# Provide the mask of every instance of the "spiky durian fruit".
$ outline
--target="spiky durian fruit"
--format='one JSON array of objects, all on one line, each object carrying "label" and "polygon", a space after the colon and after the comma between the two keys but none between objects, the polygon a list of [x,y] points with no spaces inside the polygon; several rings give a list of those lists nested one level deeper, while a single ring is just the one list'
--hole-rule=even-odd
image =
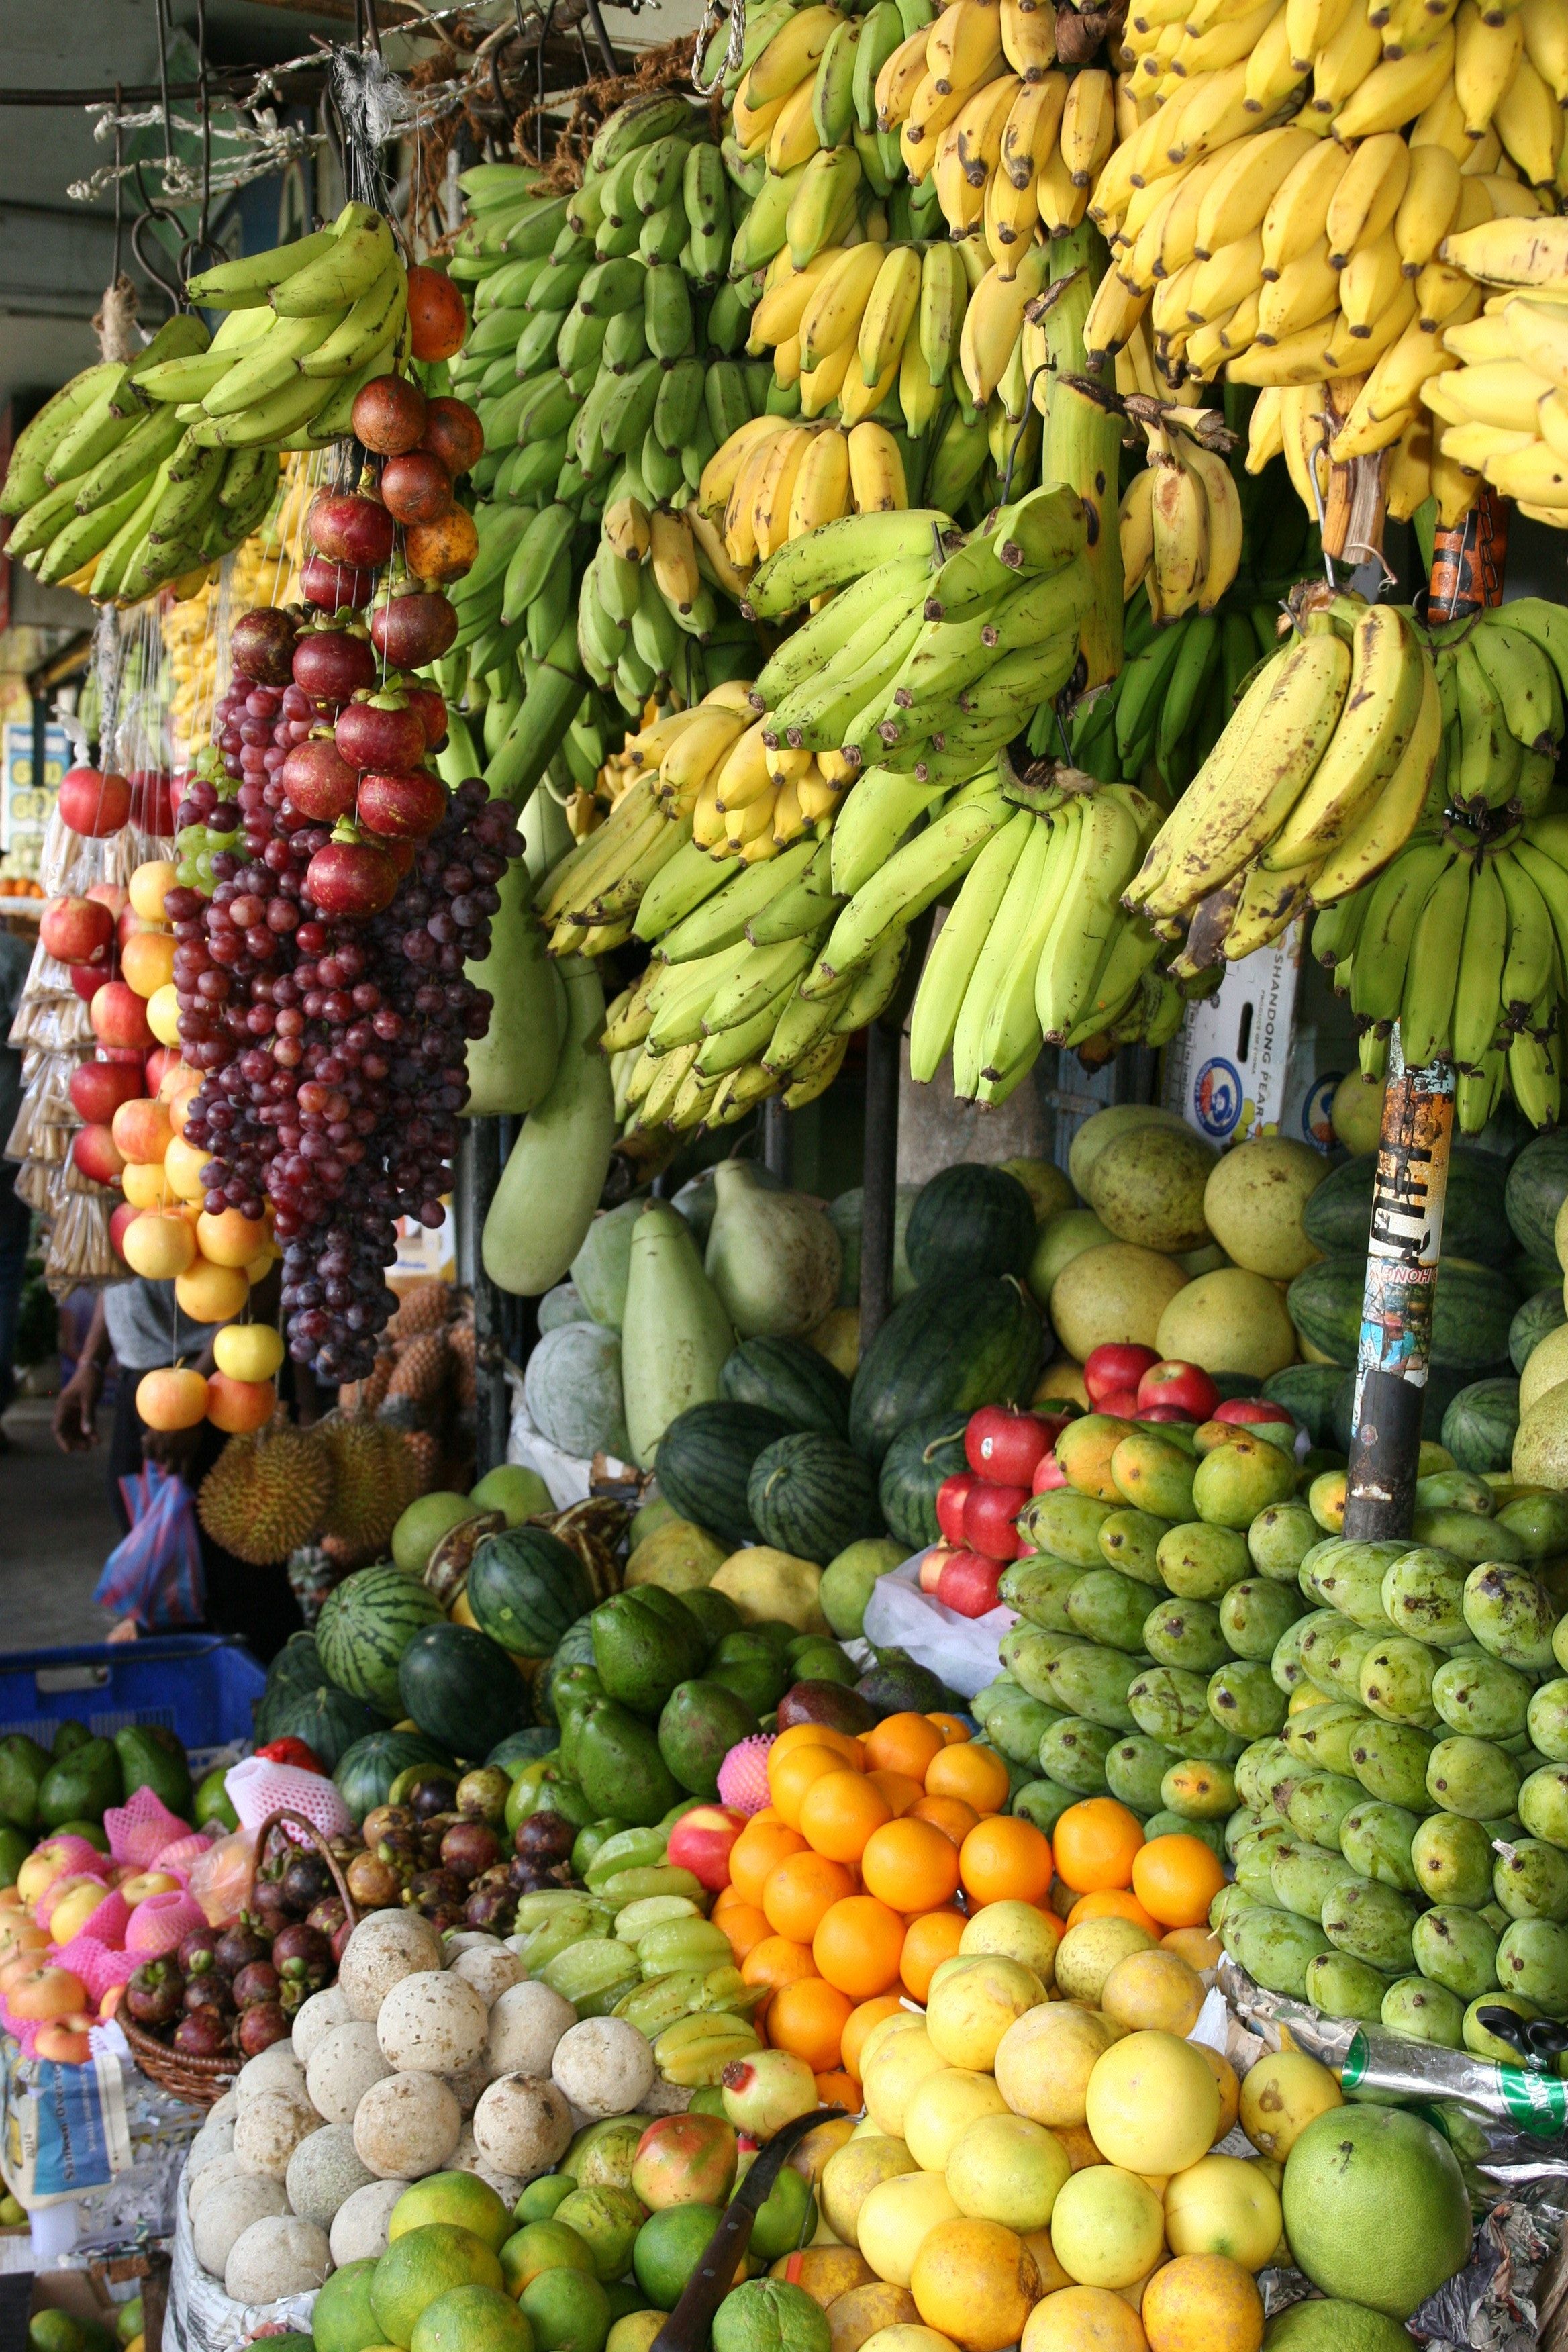
[{"label": "spiky durian fruit", "polygon": [[258,1566],[282,1560],[320,1536],[332,1503],[333,1466],[331,1455],[316,1431],[299,1431],[279,1415],[261,1432],[231,1438],[198,1490],[197,1506],[202,1524],[213,1539],[239,1559]]}]

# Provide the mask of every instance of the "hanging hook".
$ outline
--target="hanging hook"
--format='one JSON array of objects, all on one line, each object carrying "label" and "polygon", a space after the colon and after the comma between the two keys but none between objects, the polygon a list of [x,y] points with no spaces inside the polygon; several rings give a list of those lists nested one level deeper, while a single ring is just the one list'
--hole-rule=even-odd
[{"label": "hanging hook", "polygon": [[1050,373],[1051,362],[1047,360],[1036,368],[1026,382],[1025,411],[1010,444],[1001,488],[1000,504],[1005,505],[1010,502],[1011,484],[1014,465],[1033,410],[1035,388],[1041,375]]}]

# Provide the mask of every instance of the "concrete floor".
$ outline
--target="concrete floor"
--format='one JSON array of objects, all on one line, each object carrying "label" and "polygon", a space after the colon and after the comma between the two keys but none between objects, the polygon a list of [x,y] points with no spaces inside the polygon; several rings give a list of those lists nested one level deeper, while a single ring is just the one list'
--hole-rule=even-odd
[{"label": "concrete floor", "polygon": [[[10,1449],[0,1454],[0,1652],[104,1640],[111,1620],[90,1601],[100,1570],[120,1533],[105,1493],[103,1444],[89,1454],[67,1455],[57,1447],[51,1431],[52,1399],[20,1399],[5,1414],[3,1426]],[[107,1441],[107,1416],[100,1412],[100,1433]]]}]

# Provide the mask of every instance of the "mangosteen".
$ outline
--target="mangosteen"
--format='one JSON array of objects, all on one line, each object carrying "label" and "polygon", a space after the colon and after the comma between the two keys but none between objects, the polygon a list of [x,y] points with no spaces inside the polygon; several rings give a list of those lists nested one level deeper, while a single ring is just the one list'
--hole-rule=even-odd
[{"label": "mangosteen", "polygon": [[150,2030],[165,2026],[182,2013],[185,1980],[173,1958],[166,1955],[139,1966],[127,1983],[125,1997],[126,2011],[135,2024]]},{"label": "mangosteen", "polygon": [[457,1822],[444,1832],[439,1850],[440,1864],[465,1882],[470,1882],[493,1865],[503,1850],[493,1830],[483,1820],[470,1819]]},{"label": "mangosteen", "polygon": [[461,1815],[500,1824],[503,1818],[506,1801],[511,1784],[510,1777],[500,1767],[487,1766],[475,1769],[465,1775],[457,1788],[457,1807]]},{"label": "mangosteen", "polygon": [[302,1917],[319,1902],[334,1891],[332,1877],[325,1862],[315,1853],[296,1854],[289,1862],[280,1880],[284,1895],[296,1916]]},{"label": "mangosteen", "polygon": [[334,1892],[313,1906],[307,1918],[306,1924],[330,1937],[346,1916],[345,1906],[341,1895]]},{"label": "mangosteen", "polygon": [[247,2058],[254,2056],[276,2042],[288,2037],[291,2030],[289,2020],[278,2001],[259,2001],[245,2009],[238,2021],[236,2038],[238,2048]]},{"label": "mangosteen", "polygon": [[332,1959],[330,1939],[324,1935],[300,1921],[285,1927],[273,1940],[272,1961],[282,1981],[307,1985],[314,1990],[327,1983],[331,1974]]},{"label": "mangosteen", "polygon": [[291,1923],[295,1915],[278,1882],[262,1880],[254,1884],[247,1916],[265,1939],[274,1937],[279,1931]]},{"label": "mangosteen", "polygon": [[230,1984],[213,1969],[204,1974],[188,1978],[184,1988],[183,2003],[187,2013],[195,2013],[198,2010],[210,2009],[224,2016],[233,2013],[235,2005]]},{"label": "mangosteen", "polygon": [[340,1966],[349,1940],[354,1930],[347,1916],[332,1933],[330,1941],[334,1968]]},{"label": "mangosteen", "polygon": [[456,1777],[442,1773],[431,1773],[423,1776],[412,1783],[406,1793],[408,1805],[416,1820],[425,1821],[437,1813],[455,1810],[458,1781]]},{"label": "mangosteen", "polygon": [[519,1824],[514,1836],[514,1849],[518,1855],[542,1865],[552,1864],[570,1858],[578,1832],[574,1825],[563,1815],[552,1811],[538,1811],[527,1817]]},{"label": "mangosteen", "polygon": [[232,1989],[235,2002],[241,2011],[260,2004],[277,2002],[280,1980],[278,1970],[269,1961],[258,1960],[249,1963],[237,1974],[233,1980]]},{"label": "mangosteen", "polygon": [[184,2055],[214,2058],[225,2056],[229,2047],[227,2026],[222,2012],[211,2007],[185,2015],[174,2028],[172,2045]]},{"label": "mangosteen", "polygon": [[454,1906],[460,1912],[468,1893],[468,1885],[450,1871],[436,1868],[417,1873],[404,1894],[404,1901],[431,1916],[436,1906]]},{"label": "mangosteen", "polygon": [[254,1929],[237,1922],[228,1927],[218,1937],[214,1951],[215,1963],[225,1977],[233,1979],[252,1963],[267,1960],[269,1951],[269,1939]]},{"label": "mangosteen", "polygon": [[216,1948],[221,1939],[218,1929],[208,1927],[188,1932],[178,1946],[176,1956],[180,1969],[185,1974],[199,1973],[213,1965]]},{"label": "mangosteen", "polygon": [[374,1850],[384,1838],[395,1832],[406,1830],[412,1826],[413,1817],[407,1807],[388,1804],[374,1808],[366,1815],[363,1827],[363,1844],[367,1849]]},{"label": "mangosteen", "polygon": [[465,1929],[468,1924],[463,1905],[459,1902],[444,1902],[437,1905],[424,1915],[440,1935]]},{"label": "mangosteen", "polygon": [[464,1907],[464,1918],[468,1928],[504,1936],[511,1933],[515,1924],[517,1895],[510,1886],[477,1883],[470,1891]]},{"label": "mangosteen", "polygon": [[387,1907],[399,1902],[404,1883],[403,1874],[382,1852],[360,1853],[348,1866],[347,1881],[352,1897],[357,1906],[367,1910]]}]

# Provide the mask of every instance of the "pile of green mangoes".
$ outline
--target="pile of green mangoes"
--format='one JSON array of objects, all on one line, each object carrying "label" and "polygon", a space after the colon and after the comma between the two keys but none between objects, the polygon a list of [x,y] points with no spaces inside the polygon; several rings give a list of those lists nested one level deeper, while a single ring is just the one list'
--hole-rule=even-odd
[{"label": "pile of green mangoes", "polygon": [[1458,1470],[1439,1446],[1424,1445],[1412,1539],[1373,1543],[1343,1539],[1344,1471],[1296,1465],[1288,1423],[1142,1429],[1098,1414],[1068,1424],[1057,1451],[1068,1484],[1034,1498],[1018,1525],[1037,1551],[1007,1568],[1001,1594],[1021,1615],[1001,1644],[1005,1675],[973,1703],[989,1738],[1020,1764],[1033,1756],[1044,1776],[1016,1794],[1013,1808],[1047,1829],[1079,1796],[1109,1792],[1139,1814],[1151,1836],[1179,1829],[1200,1835],[1236,1866],[1210,1916],[1228,1952],[1260,1984],[1337,2015],[1497,2059],[1513,2054],[1477,2022],[1477,2009],[1499,2001],[1526,2016],[1568,2017],[1568,1619],[1562,1616],[1568,1496]]}]

